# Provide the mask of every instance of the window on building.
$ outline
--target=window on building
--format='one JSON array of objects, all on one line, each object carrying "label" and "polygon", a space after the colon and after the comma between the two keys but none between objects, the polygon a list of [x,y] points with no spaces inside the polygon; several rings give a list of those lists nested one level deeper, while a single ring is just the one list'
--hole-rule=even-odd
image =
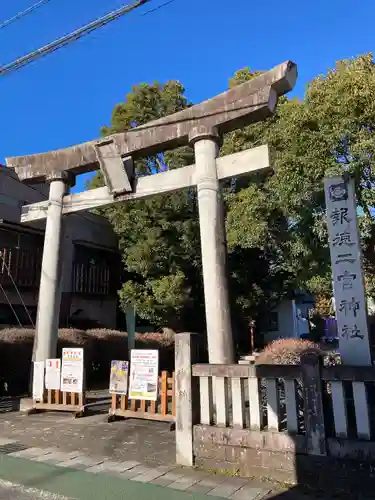
[{"label": "window on building", "polygon": [[0,228],[1,247],[12,248],[16,248],[24,250],[29,250],[42,249],[44,242],[44,238],[41,234],[23,231],[17,231],[13,229],[3,228],[1,230]]},{"label": "window on building", "polygon": [[82,245],[75,245],[75,251],[73,281],[73,292],[77,293],[105,295],[112,294],[116,294],[119,288],[121,264],[119,255],[113,252]]},{"label": "window on building", "polygon": [[0,235],[1,240],[0,251],[0,283],[6,288],[14,288],[14,282],[18,287],[35,288],[39,287],[39,282],[43,244],[43,236],[37,233],[19,231],[9,228],[0,228]]},{"label": "window on building", "polygon": [[267,318],[265,324],[265,329],[267,332],[271,332],[278,331],[279,329],[279,321],[278,312],[276,311],[272,311],[268,313]]}]

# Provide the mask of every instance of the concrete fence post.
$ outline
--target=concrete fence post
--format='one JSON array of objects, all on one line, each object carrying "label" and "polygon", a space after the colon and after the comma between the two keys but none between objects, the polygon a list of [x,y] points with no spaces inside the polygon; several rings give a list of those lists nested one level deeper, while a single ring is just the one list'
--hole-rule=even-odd
[{"label": "concrete fence post", "polygon": [[186,466],[194,466],[193,438],[193,426],[199,422],[199,379],[192,377],[192,364],[198,363],[198,334],[182,333],[175,336],[175,369],[176,425],[176,464]]},{"label": "concrete fence post", "polygon": [[304,403],[304,412],[306,433],[307,453],[311,455],[315,455],[322,456],[327,455],[325,425],[324,417],[322,384],[321,371],[321,358],[317,355],[313,353],[307,353],[301,356],[302,381],[303,385]]}]

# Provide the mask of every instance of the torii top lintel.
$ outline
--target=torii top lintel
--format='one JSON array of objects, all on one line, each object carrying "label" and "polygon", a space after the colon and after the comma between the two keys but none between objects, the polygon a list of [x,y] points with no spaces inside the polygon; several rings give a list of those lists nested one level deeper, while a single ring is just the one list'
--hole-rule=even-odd
[{"label": "torii top lintel", "polygon": [[[150,155],[187,144],[190,131],[196,126],[216,127],[220,133],[229,132],[252,123],[263,120],[274,112],[277,104],[278,97],[290,91],[294,86],[297,76],[297,67],[293,62],[288,61],[253,79],[201,103],[171,115],[153,121],[128,131],[109,136],[114,142],[120,155],[138,157]],[[8,167],[14,168],[20,179],[27,182],[42,182],[53,172],[68,171],[77,174],[99,169],[99,164],[95,145],[99,141],[95,140],[75,146],[50,152],[17,157],[7,158],[6,163]]]}]

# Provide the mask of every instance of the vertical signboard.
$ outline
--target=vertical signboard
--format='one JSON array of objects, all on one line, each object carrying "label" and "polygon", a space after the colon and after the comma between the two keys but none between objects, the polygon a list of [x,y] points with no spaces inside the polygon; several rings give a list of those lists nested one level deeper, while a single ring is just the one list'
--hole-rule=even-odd
[{"label": "vertical signboard", "polygon": [[112,360],[111,362],[110,383],[109,392],[113,394],[123,395],[127,395],[128,389],[128,365],[129,365],[128,361]]},{"label": "vertical signboard", "polygon": [[43,402],[44,390],[44,373],[45,363],[42,361],[33,361],[33,386],[32,391],[33,401],[38,402]]},{"label": "vertical signboard", "polygon": [[60,390],[61,366],[61,359],[47,359],[45,369],[46,369],[45,374],[45,385],[46,389],[51,390]]},{"label": "vertical signboard", "polygon": [[157,400],[158,386],[158,350],[131,350],[130,375],[129,398],[134,399],[155,401]]},{"label": "vertical signboard", "polygon": [[61,391],[67,392],[83,393],[83,382],[84,368],[83,359],[84,361],[83,352],[83,348],[63,348],[62,353],[61,380]]},{"label": "vertical signboard", "polygon": [[367,320],[367,309],[360,242],[355,199],[354,180],[338,176],[325,179],[325,194],[327,213],[327,221],[329,242],[333,277],[336,314],[339,343],[339,348],[343,363],[354,365],[371,365],[371,356]]}]

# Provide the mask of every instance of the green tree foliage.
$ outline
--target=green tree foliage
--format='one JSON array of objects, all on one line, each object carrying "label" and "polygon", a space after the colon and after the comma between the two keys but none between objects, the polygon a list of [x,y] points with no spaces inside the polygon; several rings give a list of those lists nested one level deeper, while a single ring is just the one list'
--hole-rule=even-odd
[{"label": "green tree foliage", "polygon": [[[199,228],[194,190],[185,189],[179,192],[113,206],[103,211],[104,215],[108,217],[118,236],[127,278],[120,291],[120,301],[123,308],[129,302],[136,303],[137,313],[143,318],[159,326],[167,325],[178,330],[182,328],[199,329],[203,315],[203,307],[199,245]],[[134,87],[123,102],[114,107],[110,127],[103,127],[102,131],[103,135],[125,131],[154,119],[176,112],[189,106],[182,85],[176,81],[170,81],[163,85],[156,82],[152,85],[142,84]],[[163,170],[163,164],[169,169],[181,167],[195,162],[191,148],[180,148],[170,152],[136,162],[137,175],[149,175]],[[99,173],[89,187],[97,187],[104,183]]]},{"label": "green tree foliage", "polygon": [[[375,68],[372,55],[368,54],[351,60],[340,61],[326,75],[315,78],[308,86],[304,100],[281,98],[274,117],[231,134],[227,137],[222,151],[223,155],[267,142],[272,148],[275,173],[262,181],[241,187],[240,194],[229,199],[228,227],[228,241],[232,247],[259,247],[259,241],[267,251],[274,250],[270,263],[271,269],[277,269],[290,285],[321,294],[331,294],[331,273],[326,231],[324,195],[322,182],[326,173],[350,172],[355,176],[357,183],[357,200],[363,216],[359,219],[365,252],[365,267],[368,277],[368,291],[372,293],[373,284],[375,231],[372,210],[374,203],[374,172]],[[253,76],[249,69],[238,71],[230,84],[240,83]]]},{"label": "green tree foliage", "polygon": [[[231,298],[235,325],[242,331],[251,319],[259,317],[284,295],[297,288],[304,288],[324,296],[331,292],[331,279],[324,209],[323,177],[326,173],[349,171],[356,176],[358,202],[363,214],[360,223],[365,251],[365,262],[370,292],[373,287],[371,278],[375,265],[373,250],[375,237],[372,209],[374,205],[374,183],[375,70],[371,54],[338,62],[335,69],[309,83],[304,100],[281,98],[275,115],[267,120],[226,135],[220,154],[225,155],[267,143],[272,149],[274,173],[231,180],[222,185],[225,199]],[[167,325],[180,329],[202,330],[204,318],[200,253],[200,243],[195,191],[191,189],[112,207],[105,210],[119,237],[124,266],[129,275],[120,292],[122,304],[134,300],[139,314],[160,326]],[[139,85],[113,111],[110,127],[104,127],[101,133],[106,134],[123,131],[190,106],[181,83],[172,81],[165,84]],[[181,148],[175,151],[140,161],[136,166],[139,174],[149,174],[159,171],[163,160],[171,170],[194,162],[191,148]],[[237,85],[259,74],[244,67],[230,81],[230,86]],[[98,186],[102,181],[98,175],[93,184]]]}]

